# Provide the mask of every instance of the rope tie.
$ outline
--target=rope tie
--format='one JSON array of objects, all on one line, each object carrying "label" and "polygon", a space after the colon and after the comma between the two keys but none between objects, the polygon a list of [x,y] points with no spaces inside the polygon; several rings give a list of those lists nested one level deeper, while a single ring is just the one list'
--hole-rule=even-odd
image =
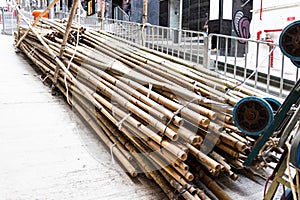
[{"label": "rope tie", "polygon": [[132,114],[130,113],[129,113],[121,119],[116,125],[117,126],[119,130],[121,130],[123,122]]},{"label": "rope tie", "polygon": [[28,54],[31,56],[33,56],[34,52],[35,52],[36,46],[34,46]]},{"label": "rope tie", "polygon": [[149,83],[149,89],[147,94],[147,98],[151,97],[150,96],[151,91],[153,87],[153,84],[151,83]]},{"label": "rope tie", "polygon": [[44,83],[49,77],[48,73],[45,78],[42,79],[42,83]]},{"label": "rope tie", "polygon": [[[184,193],[190,189],[191,187],[191,185],[187,183],[188,184],[183,185],[178,192],[178,190],[175,191],[175,193],[174,198],[177,199]],[[178,184],[180,184],[179,182]]]},{"label": "rope tie", "polygon": [[162,151],[162,144],[163,140],[168,136],[165,136],[165,133],[170,123],[174,120],[175,116],[177,116],[182,110],[183,109],[185,108],[191,103],[197,99],[199,98],[197,97],[195,98],[194,98],[190,101],[186,103],[187,104],[181,106],[178,110],[174,112],[172,117],[170,119],[165,126],[164,131],[162,133],[162,138],[160,144],[160,148]]},{"label": "rope tie", "polygon": [[113,152],[113,148],[117,145],[115,143],[111,145],[110,148],[110,152],[111,156],[112,164],[115,164],[114,156]]}]

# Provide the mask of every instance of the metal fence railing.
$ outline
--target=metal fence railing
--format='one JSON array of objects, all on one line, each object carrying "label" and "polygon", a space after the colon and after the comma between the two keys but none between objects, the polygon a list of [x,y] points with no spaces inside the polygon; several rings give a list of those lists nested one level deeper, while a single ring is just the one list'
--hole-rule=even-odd
[{"label": "metal fence railing", "polygon": [[224,75],[238,80],[243,81],[247,84],[271,94],[281,97],[286,96],[295,83],[299,78],[299,69],[294,66],[291,61],[282,54],[278,44],[273,43],[218,34],[208,34],[202,32],[183,30],[166,27],[157,26],[149,24],[142,24],[118,20],[106,19],[104,27],[106,31],[129,41],[140,44],[152,49],[178,57],[191,62],[194,64],[201,65]]},{"label": "metal fence railing", "polygon": [[[280,97],[286,96],[295,83],[299,78],[299,69],[294,66],[290,60],[283,55],[278,45],[279,44],[218,34],[207,34],[203,32],[192,31],[152,25],[112,19],[106,19],[102,22],[99,17],[93,16],[87,17],[81,16],[75,20],[87,27],[104,30],[109,33],[134,43],[142,45],[148,48],[174,56],[185,60],[191,62],[191,66],[197,67],[202,66],[208,68],[226,76],[245,82],[247,84],[271,94],[274,94]],[[3,32],[13,33],[11,32],[16,29],[16,16],[11,13],[2,12],[4,16]],[[62,19],[68,15],[65,13],[60,16],[55,16]],[[29,18],[33,20],[31,13],[26,13]]]},{"label": "metal fence railing", "polygon": [[125,21],[119,20],[110,19],[106,19],[104,23],[104,30],[119,37],[130,41],[138,44],[142,44],[142,37],[141,33],[142,25],[139,23]]},{"label": "metal fence railing", "polygon": [[13,32],[16,26],[16,12],[13,10],[2,10],[1,8],[1,17],[0,15],[1,21],[1,33],[3,34],[7,34],[11,35]]},{"label": "metal fence railing", "polygon": [[130,21],[130,17],[123,9],[118,6],[117,5],[114,9],[114,19],[119,20],[126,21]]},{"label": "metal fence railing", "polygon": [[[17,30],[17,12],[15,9],[12,9],[8,10],[0,10],[1,17],[0,18],[0,26],[1,32],[2,34],[13,35],[13,32]],[[33,21],[33,16],[30,11],[21,10],[22,13],[28,20]],[[20,25],[26,25],[26,24],[22,19],[20,22]]]},{"label": "metal fence railing", "polygon": [[185,60],[193,62],[197,64],[203,64],[203,59],[206,55],[207,49],[205,49],[204,40],[206,34],[204,32],[200,32],[164,27],[147,24],[142,32],[143,39],[144,41],[144,45],[149,48],[169,54],[176,57],[182,58]]},{"label": "metal fence railing", "polygon": [[[283,55],[278,44],[250,39],[245,39],[236,37],[217,34],[210,34],[208,37],[208,44],[210,51],[209,53],[210,57],[206,66],[210,65],[212,69],[224,75],[247,83],[247,84],[264,91],[267,93],[271,93],[279,96],[280,97],[286,96],[289,91],[299,78],[299,68],[295,67],[289,59]],[[215,41],[214,48],[212,41]]]},{"label": "metal fence railing", "polygon": [[151,49],[166,53],[176,57],[182,58],[186,60],[191,61],[197,64],[202,64],[207,61],[203,58],[209,57],[206,55],[209,49],[206,49],[207,45],[204,45],[206,33],[202,32],[191,31],[152,25],[150,24],[143,24],[131,22],[123,21],[119,20],[107,19],[105,22],[105,31],[106,31],[124,39],[128,40],[135,43],[140,44]]}]

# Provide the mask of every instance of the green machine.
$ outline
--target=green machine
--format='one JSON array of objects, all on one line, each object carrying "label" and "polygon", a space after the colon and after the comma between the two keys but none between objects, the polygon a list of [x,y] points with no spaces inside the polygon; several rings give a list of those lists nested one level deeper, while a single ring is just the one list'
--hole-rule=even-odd
[{"label": "green machine", "polygon": [[[299,123],[300,115],[300,80],[298,80],[293,88],[282,104],[271,98],[267,98],[247,97],[240,100],[235,106],[233,112],[233,120],[235,125],[244,133],[249,136],[256,138],[256,141],[250,153],[244,163],[245,166],[250,166],[257,157],[264,145],[275,132],[280,139],[278,146],[285,150],[284,151],[272,174],[269,179],[273,181],[265,195],[265,199],[272,199],[276,192],[279,184],[283,184],[289,188],[293,187],[294,183],[299,186],[300,182],[296,178],[285,180],[284,175],[286,170],[292,164],[297,174],[300,168],[300,130],[295,131]],[[285,27],[280,36],[279,44],[280,48],[284,55],[291,59],[292,63],[299,68],[300,66],[300,21],[296,21]],[[290,190],[285,192],[286,193],[284,199],[293,199],[293,195],[286,195],[291,194]],[[289,147],[285,145],[289,143]],[[297,188],[293,188],[294,192]]]}]

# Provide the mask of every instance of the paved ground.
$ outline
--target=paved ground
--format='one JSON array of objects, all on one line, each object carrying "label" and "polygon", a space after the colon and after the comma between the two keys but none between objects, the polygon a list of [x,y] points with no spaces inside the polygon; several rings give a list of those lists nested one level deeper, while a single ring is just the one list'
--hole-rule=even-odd
[{"label": "paved ground", "polygon": [[0,199],[14,200],[19,199],[25,200],[46,199],[53,199],[57,200],[66,199],[98,199],[131,199],[145,200],[152,199],[161,199],[165,197],[161,190],[151,181],[142,177],[131,179],[117,164],[112,164],[111,157],[107,148],[101,143],[96,135],[89,129],[72,113],[71,109],[61,97],[51,95],[47,86],[43,85],[38,75],[22,56],[15,54],[12,37],[0,34],[0,58],[1,62],[0,85],[0,177]]},{"label": "paved ground", "polygon": [[[102,200],[117,199],[160,200],[165,198],[164,194],[152,181],[140,176],[138,178],[132,179],[124,173],[117,163],[113,164],[109,150],[100,142],[98,137],[73,114],[71,109],[62,97],[50,95],[49,87],[43,85],[38,74],[21,54],[15,54],[12,36],[0,35],[0,58],[1,62],[0,85],[0,179],[0,200],[4,199],[11,200],[19,199],[23,200],[42,199],[77,199],[81,200],[92,199]],[[256,177],[251,179],[240,174],[240,179],[236,182],[231,181],[224,177],[219,179],[222,187],[236,200],[252,199],[254,200],[263,199],[264,180]]]}]

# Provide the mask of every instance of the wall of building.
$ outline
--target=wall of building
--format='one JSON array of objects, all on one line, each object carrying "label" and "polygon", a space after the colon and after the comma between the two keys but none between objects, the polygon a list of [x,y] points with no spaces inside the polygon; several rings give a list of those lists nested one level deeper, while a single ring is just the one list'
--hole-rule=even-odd
[{"label": "wall of building", "polygon": [[[274,0],[270,1],[263,1],[262,13],[260,7],[260,1],[253,1],[253,21],[250,28],[252,38],[256,39],[256,34],[260,31],[262,31],[261,39],[265,38],[265,30],[271,30],[282,29],[293,21],[300,20],[300,0]],[[280,32],[269,32],[269,34],[274,40],[278,42],[278,37],[279,39]]]},{"label": "wall of building", "polygon": [[209,12],[209,0],[184,0],[183,3],[183,9],[182,28],[184,29],[200,31],[204,31],[203,27],[206,20],[208,16]]},{"label": "wall of building", "polygon": [[[232,9],[232,26],[231,35],[234,36],[243,38],[247,38],[247,39],[251,37],[250,30],[250,25],[252,20],[252,16],[253,2],[251,1],[247,2],[247,0],[233,0]],[[245,42],[241,40],[239,41],[231,41],[231,46],[234,47],[230,49],[230,53],[231,55],[235,55],[235,45],[237,45],[237,55],[240,56],[244,56],[246,50],[245,47]]]},{"label": "wall of building", "polygon": [[[159,25],[159,7],[160,3],[159,0],[148,0],[148,9],[147,22],[154,25]],[[143,8],[143,1],[139,0],[131,0],[132,5],[131,8],[131,13],[132,13],[131,17],[131,21],[140,23],[142,22]]]},{"label": "wall of building", "polygon": [[169,27],[174,28],[181,28],[180,15],[180,0],[171,0],[169,6]]},{"label": "wall of building", "polygon": [[[253,7],[252,20],[250,26],[250,34],[252,39],[265,41],[267,37],[274,41],[278,45],[281,32],[286,26],[295,21],[300,20],[300,0],[281,0],[263,1],[262,8],[260,2],[262,1],[253,1]],[[269,56],[270,47],[265,46],[261,46],[259,50],[260,54],[259,53],[260,67],[268,67]],[[278,70],[280,70],[282,65],[282,54],[279,48],[275,48],[273,52],[273,67]],[[288,58],[284,58],[285,72],[295,73],[295,67]],[[249,61],[256,56],[253,52],[257,47],[254,45],[249,45]],[[267,34],[266,31],[270,31]],[[254,64],[253,62],[249,64]]]},{"label": "wall of building", "polygon": [[168,27],[169,25],[169,4],[167,0],[162,0],[161,2],[160,0],[159,11],[159,25],[161,26]]},{"label": "wall of building", "polygon": [[[158,0],[148,0],[148,23],[150,23],[154,25],[159,25],[159,9],[160,1]],[[131,17],[130,21],[135,22],[141,23],[142,22],[143,8],[143,0],[131,0]],[[108,17],[110,18],[114,18],[114,14],[113,11],[116,6],[118,6],[123,9],[125,1],[123,0],[106,0],[106,2],[108,2],[109,11],[108,12]]]}]

